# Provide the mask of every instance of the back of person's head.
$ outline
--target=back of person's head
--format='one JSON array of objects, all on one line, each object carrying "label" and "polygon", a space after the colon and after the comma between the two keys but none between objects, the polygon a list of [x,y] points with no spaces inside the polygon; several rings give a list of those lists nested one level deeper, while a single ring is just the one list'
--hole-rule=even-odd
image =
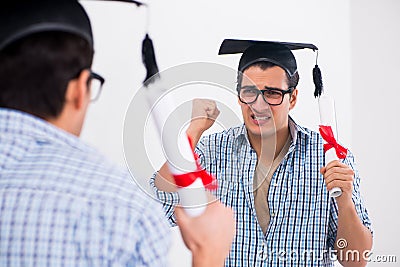
[{"label": "back of person's head", "polygon": [[66,0],[48,1],[15,1],[15,3],[0,3],[0,107],[10,108],[27,112],[42,118],[56,118],[62,110],[65,100],[65,94],[69,80],[77,78],[81,71],[91,67],[93,56],[93,42],[90,21],[82,6],[75,0]]}]

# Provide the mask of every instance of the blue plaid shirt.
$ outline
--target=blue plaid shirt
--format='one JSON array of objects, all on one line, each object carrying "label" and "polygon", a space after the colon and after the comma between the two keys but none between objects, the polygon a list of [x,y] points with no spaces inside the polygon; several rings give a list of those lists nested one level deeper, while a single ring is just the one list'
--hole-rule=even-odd
[{"label": "blue plaid shirt", "polygon": [[0,108],[0,266],[166,266],[169,230],[164,218],[161,205],[150,199],[135,185],[127,170],[120,169],[109,162],[95,150],[89,147],[77,138],[36,117],[21,112]]},{"label": "blue plaid shirt", "polygon": [[[236,236],[225,264],[227,266],[333,266],[334,254],[334,246],[337,229],[338,210],[335,200],[330,198],[320,169],[325,164],[322,139],[319,134],[299,126],[290,118],[289,125],[293,140],[288,152],[276,170],[271,180],[267,202],[270,209],[270,222],[265,236],[258,223],[254,205],[253,184],[253,177],[257,162],[257,156],[248,139],[246,129],[244,125],[203,137],[196,147],[196,152],[199,156],[202,165],[218,179],[217,197],[224,203],[234,209],[237,223]],[[364,225],[370,228],[370,219],[359,192],[360,178],[354,163],[353,155],[349,152],[344,162],[355,171],[353,201],[360,219]],[[158,198],[164,202],[164,207],[171,225],[176,224],[173,215],[173,206],[179,202],[179,196],[175,193],[168,193],[159,190],[154,186],[154,175],[150,181]]]}]

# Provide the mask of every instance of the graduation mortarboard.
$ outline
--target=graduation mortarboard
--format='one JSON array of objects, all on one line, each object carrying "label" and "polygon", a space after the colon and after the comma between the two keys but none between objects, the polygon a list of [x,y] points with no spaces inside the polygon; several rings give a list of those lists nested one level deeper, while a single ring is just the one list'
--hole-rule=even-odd
[{"label": "graduation mortarboard", "polygon": [[[86,40],[93,48],[93,38],[91,24],[88,15],[78,0],[42,0],[38,1],[24,0],[19,1],[6,1],[0,3],[0,51],[12,43],[32,34],[43,32],[53,31],[66,32],[75,34]],[[155,57],[153,43],[147,33],[142,45],[142,51],[143,59],[147,72],[146,80],[159,72]],[[122,2],[134,4],[137,6],[148,6],[141,2],[133,0],[102,0],[112,2]]]},{"label": "graduation mortarboard", "polygon": [[[93,46],[93,39],[92,30],[89,18],[86,12],[80,3],[76,0],[46,0],[34,1],[30,0],[14,1],[6,1],[0,3],[0,51],[8,45],[29,35],[42,32],[53,31],[58,31],[71,33],[79,36],[88,41],[91,46]],[[106,0],[109,1],[115,1],[132,3],[138,6],[143,5],[141,2],[130,0]]]},{"label": "graduation mortarboard", "polygon": [[75,34],[86,40],[93,46],[93,39],[90,21],[85,11],[78,1],[74,0],[55,0],[26,1],[5,1],[0,4],[0,50],[14,42],[32,34],[50,31],[61,31]]},{"label": "graduation mortarboard", "polygon": [[[297,65],[296,60],[291,50],[304,49],[311,49],[316,52],[318,49],[315,45],[306,43],[295,43],[287,42],[265,41],[245,40],[225,39],[222,43],[219,50],[219,55],[226,54],[231,54],[242,53],[238,67],[238,71],[242,72],[251,65],[258,62],[270,62],[280,67],[285,70],[287,74],[291,77],[297,72]],[[313,77],[315,88],[314,96],[320,96],[323,88],[321,74],[320,70],[317,64],[316,64],[313,70]]]}]

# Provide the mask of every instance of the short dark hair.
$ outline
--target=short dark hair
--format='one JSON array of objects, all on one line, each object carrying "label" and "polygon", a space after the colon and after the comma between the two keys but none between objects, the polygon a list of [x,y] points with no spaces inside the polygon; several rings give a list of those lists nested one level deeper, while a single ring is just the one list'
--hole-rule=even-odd
[{"label": "short dark hair", "polygon": [[[265,70],[272,67],[279,66],[271,62],[265,61],[259,61],[261,62],[256,62],[252,64],[245,68],[242,72],[240,71],[238,72],[237,79],[237,92],[239,93],[241,86],[241,85],[243,78],[243,73],[248,69],[251,67],[258,67],[263,70]],[[288,87],[290,88],[294,88],[298,85],[299,79],[299,75],[297,71],[292,77],[286,72],[285,71],[286,74]]]},{"label": "short dark hair", "polygon": [[15,109],[29,113],[44,119],[55,118],[61,113],[65,103],[65,95],[68,83],[72,79],[78,77],[82,70],[90,68],[93,60],[93,48],[86,40],[74,34],[54,31],[55,32],[44,32],[33,34],[17,41],[9,45],[0,52],[0,107]]}]

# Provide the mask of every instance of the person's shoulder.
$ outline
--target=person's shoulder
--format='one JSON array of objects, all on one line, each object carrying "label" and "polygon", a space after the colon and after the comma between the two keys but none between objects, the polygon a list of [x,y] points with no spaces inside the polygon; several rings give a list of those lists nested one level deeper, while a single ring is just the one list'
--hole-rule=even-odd
[{"label": "person's shoulder", "polygon": [[91,190],[94,195],[105,198],[125,199],[127,203],[130,203],[129,199],[135,194],[140,195],[141,191],[127,168],[113,162],[101,153],[94,149],[87,151],[75,151],[76,155],[76,158],[81,160],[82,164],[80,172],[82,176],[88,180],[92,186]]},{"label": "person's shoulder", "polygon": [[320,134],[316,131],[309,128],[296,123],[291,117],[290,120],[289,125],[291,133],[292,135],[296,133],[296,138],[305,141],[305,143],[322,143],[322,138]]},{"label": "person's shoulder", "polygon": [[[81,141],[73,145],[62,145],[52,144],[41,148],[33,153],[50,167],[54,171],[50,172],[43,170],[47,180],[51,180],[60,185],[58,194],[62,195],[67,192],[83,202],[91,203],[98,202],[104,205],[109,204],[122,207],[123,206],[139,210],[147,205],[149,198],[139,187],[130,173],[127,167],[114,163],[104,155],[94,148]],[[48,154],[52,155],[52,159],[45,159]]]},{"label": "person's shoulder", "polygon": [[[297,124],[296,125],[298,138],[302,138],[301,139],[306,141],[305,144],[309,144],[312,145],[318,144],[323,150],[323,146],[324,140],[319,131],[316,131],[306,127],[301,126]],[[347,155],[346,160],[350,161],[350,162],[354,161],[354,155],[351,151],[351,150],[347,148]],[[339,145],[344,145],[340,143],[340,140],[338,140]]]},{"label": "person's shoulder", "polygon": [[103,209],[111,212],[127,214],[126,216],[132,223],[136,223],[149,220],[155,222],[161,220],[163,212],[160,204],[145,191],[145,188],[141,188],[140,185],[131,174],[127,168],[114,163],[100,153],[94,150],[90,153],[86,153],[82,151],[78,152],[80,158],[84,160],[85,164],[81,167],[77,176],[81,187],[85,186],[85,194],[80,194],[75,191],[75,197],[84,204],[89,206],[100,212],[104,212]]},{"label": "person's shoulder", "polygon": [[[81,215],[87,219],[88,223],[97,225],[101,224],[102,230],[106,233],[110,233],[114,236],[110,242],[110,246],[124,252],[133,254],[138,257],[143,257],[142,251],[138,250],[138,246],[147,249],[153,247],[169,245],[169,228],[161,204],[153,197],[137,184],[127,170],[111,162],[103,157],[99,162],[102,166],[94,164],[102,169],[91,172],[87,177],[86,183],[88,183],[85,194],[81,194],[75,195],[74,203],[82,206]],[[167,249],[159,248],[161,252],[149,252],[149,256],[155,257],[160,253]],[[77,224],[81,224],[78,220]]]},{"label": "person's shoulder", "polygon": [[228,128],[222,131],[203,136],[200,140],[200,143],[206,144],[212,142],[217,144],[233,142],[238,138],[246,133],[246,129],[243,123],[240,125]]},{"label": "person's shoulder", "polygon": [[299,126],[297,127],[302,130],[298,131],[300,132],[300,134],[306,138],[309,138],[311,140],[318,141],[322,140],[320,133],[307,127]]}]

